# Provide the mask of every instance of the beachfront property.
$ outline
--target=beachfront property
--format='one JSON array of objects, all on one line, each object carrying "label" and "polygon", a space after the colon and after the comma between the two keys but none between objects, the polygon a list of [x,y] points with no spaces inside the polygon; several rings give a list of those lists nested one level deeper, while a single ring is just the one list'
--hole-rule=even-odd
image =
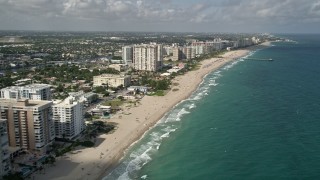
[{"label": "beachfront property", "polygon": [[40,100],[51,100],[51,89],[50,91],[51,86],[47,84],[28,84],[30,85],[20,86],[13,86],[4,88],[0,90],[0,98],[5,99],[14,99],[18,100],[21,99]]},{"label": "beachfront property", "polygon": [[112,107],[110,106],[99,105],[101,104],[98,105],[94,108],[89,111],[90,114],[94,116],[96,115],[99,116],[104,116],[106,112],[107,113],[110,113],[112,109]]},{"label": "beachfront property", "polygon": [[161,69],[162,69],[163,63],[163,46],[160,44],[142,44],[140,45],[135,45],[133,48],[133,68],[137,70],[146,71],[151,71],[155,72]]},{"label": "beachfront property", "polygon": [[126,62],[124,63],[130,65],[132,64],[133,56],[133,46],[125,46],[123,47],[122,48],[122,59]]},{"label": "beachfront property", "polygon": [[131,86],[126,89],[130,92],[135,92],[133,93],[140,92],[144,93],[144,94],[148,92],[149,89],[150,91],[150,88],[145,86]]},{"label": "beachfront property", "polygon": [[10,170],[10,154],[8,149],[9,147],[8,141],[7,126],[7,120],[5,119],[1,119],[0,117],[0,177],[7,174]]},{"label": "beachfront property", "polygon": [[185,46],[187,47],[174,47],[173,49],[173,53],[172,60],[174,61],[183,60],[187,59],[185,60],[191,59],[196,57],[196,51],[195,47],[189,46]]},{"label": "beachfront property", "polygon": [[118,87],[122,85],[124,87],[128,87],[130,85],[131,81],[131,76],[127,75],[123,75],[107,74],[101,74],[103,75],[95,76],[93,78],[93,86],[99,86],[108,85],[108,87]]},{"label": "beachfront property", "polygon": [[65,138],[70,140],[76,138],[85,128],[83,103],[84,101],[78,99],[78,98],[71,96],[69,96],[69,97],[62,101],[56,101],[52,107],[53,113],[53,119],[54,123],[55,135],[58,138]]},{"label": "beachfront property", "polygon": [[69,95],[70,96],[74,97],[79,100],[82,101],[85,107],[88,106],[92,103],[98,99],[98,95],[95,93],[91,92],[85,93],[84,91],[81,91],[77,92],[70,92]]},{"label": "beachfront property", "polygon": [[221,39],[215,39],[212,41],[193,41],[191,45],[195,50],[195,54],[197,55],[206,54],[210,53],[214,51],[218,51],[222,49],[223,47],[223,43]]},{"label": "beachfront property", "polygon": [[50,150],[50,146],[54,140],[54,125],[52,119],[52,108],[51,110],[52,102],[50,101],[42,101],[23,99],[24,100],[6,99],[2,99],[0,102],[0,119],[7,119],[8,128],[9,146],[15,147],[19,147],[24,150],[28,150],[37,153],[44,153]]}]

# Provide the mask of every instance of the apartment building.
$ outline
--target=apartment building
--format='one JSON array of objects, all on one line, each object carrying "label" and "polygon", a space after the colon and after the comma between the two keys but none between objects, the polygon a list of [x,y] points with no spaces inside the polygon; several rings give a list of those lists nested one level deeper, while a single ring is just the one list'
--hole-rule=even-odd
[{"label": "apartment building", "polygon": [[95,76],[93,78],[93,86],[99,86],[108,85],[108,87],[118,87],[122,85],[124,87],[126,87],[130,85],[131,81],[131,76],[127,75],[123,75],[107,74],[101,74],[103,75]]},{"label": "apartment building", "polygon": [[195,49],[190,46],[186,47],[182,47],[181,50],[181,59],[190,59],[195,58]]},{"label": "apartment building", "polygon": [[125,64],[129,64],[130,65],[132,64],[133,56],[133,46],[126,46],[122,47],[122,58],[125,62]]},{"label": "apartment building", "polygon": [[22,86],[13,86],[4,88],[0,90],[0,98],[7,99],[17,99],[15,100],[21,99],[40,100],[51,100],[51,89],[50,91],[51,86],[47,84],[28,84],[30,85]]},{"label": "apartment building", "polygon": [[207,42],[200,41],[196,41],[192,42],[192,46],[195,50],[195,54],[198,55],[210,53],[214,51],[217,51],[222,49],[223,48],[223,44],[221,40],[222,39],[215,39],[212,41],[205,41]]},{"label": "apartment building", "polygon": [[39,101],[24,99],[25,100],[5,99],[0,100],[0,119],[7,119],[8,127],[9,146],[22,148],[23,150],[27,150],[32,151],[36,153],[44,153],[48,151],[50,147],[54,140],[54,126],[52,118],[52,109],[51,111],[52,101]]},{"label": "apartment building", "polygon": [[77,97],[69,96],[69,97],[64,100],[65,101],[55,102],[56,103],[52,106],[53,112],[53,118],[55,130],[55,136],[58,138],[65,138],[70,140],[75,138],[85,129],[84,114],[84,106],[83,101],[78,99]]},{"label": "apartment building", "polygon": [[173,47],[172,51],[173,51],[172,59],[173,61],[177,61],[181,59],[181,53],[179,47]]},{"label": "apartment building", "polygon": [[0,119],[0,177],[5,175],[9,172],[11,168],[10,167],[10,154],[8,150],[9,146],[8,142],[7,125],[7,120],[5,119]]},{"label": "apartment building", "polygon": [[174,47],[173,50],[173,56],[172,60],[174,61],[186,59],[188,60],[189,59],[195,58],[196,54],[196,50],[195,48],[191,46],[186,46],[188,47]]},{"label": "apartment building", "polygon": [[163,46],[159,44],[143,44],[139,45],[135,45],[133,48],[133,68],[137,70],[146,71],[153,71],[155,72],[161,69],[163,65]]}]

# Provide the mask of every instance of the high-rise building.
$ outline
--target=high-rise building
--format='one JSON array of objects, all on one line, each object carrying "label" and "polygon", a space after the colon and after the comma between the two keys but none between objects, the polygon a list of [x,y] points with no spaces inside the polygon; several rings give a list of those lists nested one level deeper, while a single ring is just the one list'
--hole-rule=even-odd
[{"label": "high-rise building", "polygon": [[172,59],[173,61],[182,60],[188,60],[194,58],[195,58],[196,54],[196,50],[195,48],[191,46],[186,46],[188,47],[175,47],[173,50],[173,59]]},{"label": "high-rise building", "polygon": [[133,60],[133,46],[125,46],[123,47],[122,48],[122,58],[125,62],[125,64],[127,64],[131,65]]},{"label": "high-rise building", "polygon": [[192,46],[195,50],[195,54],[199,55],[204,54],[210,53],[214,51],[218,51],[222,49],[223,48],[223,44],[221,40],[222,39],[215,39],[212,41],[205,41],[207,42],[200,41],[196,41],[192,42]]},{"label": "high-rise building", "polygon": [[161,69],[163,65],[163,46],[159,44],[151,44],[149,45],[143,44],[141,45],[135,45],[133,49],[133,68],[137,70],[148,71],[157,71]]},{"label": "high-rise building", "polygon": [[52,86],[45,84],[29,84],[31,85],[21,86],[13,86],[1,89],[0,92],[0,98],[7,99],[17,99],[15,100],[21,99],[40,100],[51,100],[51,92],[50,87]]},{"label": "high-rise building", "polygon": [[181,59],[190,59],[195,58],[195,49],[190,46],[186,47],[182,47],[181,50]]},{"label": "high-rise building", "polygon": [[10,154],[8,150],[9,145],[8,144],[7,124],[7,120],[5,119],[0,119],[0,177],[7,174],[10,170]]},{"label": "high-rise building", "polygon": [[53,112],[53,116],[55,131],[55,136],[58,138],[65,138],[70,140],[75,138],[85,129],[84,114],[84,101],[82,100],[77,99],[76,97],[71,96],[62,101],[63,102],[58,102],[52,106]]},{"label": "high-rise building", "polygon": [[172,61],[173,59],[173,61],[177,61],[181,59],[180,56],[181,56],[180,53],[181,55],[179,47],[174,47],[172,51],[173,51]]},{"label": "high-rise building", "polygon": [[163,55],[168,56],[170,56],[173,52],[173,47],[171,46],[167,46],[163,47]]},{"label": "high-rise building", "polygon": [[19,147],[23,149],[40,153],[44,153],[48,151],[50,147],[54,140],[54,125],[52,119],[52,109],[51,111],[52,101],[37,101],[24,99],[23,100],[4,99],[0,101],[0,119],[7,119],[8,129],[9,145],[15,147]]}]

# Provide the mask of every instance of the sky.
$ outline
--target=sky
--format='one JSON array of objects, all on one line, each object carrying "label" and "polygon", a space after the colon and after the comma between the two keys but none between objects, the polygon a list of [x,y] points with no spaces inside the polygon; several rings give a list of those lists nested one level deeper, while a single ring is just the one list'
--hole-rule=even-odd
[{"label": "sky", "polygon": [[320,33],[320,0],[0,0],[0,30],[38,30],[61,31],[145,31],[168,32],[218,32],[249,33],[253,32],[270,33]]}]

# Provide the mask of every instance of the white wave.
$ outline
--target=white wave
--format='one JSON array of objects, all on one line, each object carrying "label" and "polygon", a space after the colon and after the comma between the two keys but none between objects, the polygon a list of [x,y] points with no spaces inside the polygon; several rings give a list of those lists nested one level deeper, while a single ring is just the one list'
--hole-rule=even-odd
[{"label": "white wave", "polygon": [[209,86],[217,86],[219,84],[217,83],[209,83]]},{"label": "white wave", "polygon": [[190,105],[189,108],[190,109],[192,109],[196,107],[196,105],[194,103]]},{"label": "white wave", "polygon": [[141,179],[147,179],[147,175],[143,175],[142,177],[141,175]]},{"label": "white wave", "polygon": [[181,117],[186,114],[187,114],[191,113],[184,108],[183,108],[178,111],[178,112],[170,114],[168,118],[166,119],[165,123],[170,122],[177,121],[181,121]]},{"label": "white wave", "polygon": [[152,147],[149,147],[149,148],[145,150],[142,154],[137,156],[132,160],[128,163],[126,170],[129,173],[139,170],[143,167],[142,166],[149,162],[152,158],[148,155],[148,151],[149,153],[152,149]]},{"label": "white wave", "polygon": [[170,133],[171,132],[168,132],[160,136],[162,138],[168,138]]},{"label": "white wave", "polygon": [[223,70],[228,70],[237,64],[238,64],[239,61],[236,61],[232,62],[233,63],[226,65],[224,68],[223,66]]},{"label": "white wave", "polygon": [[129,180],[130,178],[128,172],[123,173],[120,177],[119,175],[118,180]]}]

